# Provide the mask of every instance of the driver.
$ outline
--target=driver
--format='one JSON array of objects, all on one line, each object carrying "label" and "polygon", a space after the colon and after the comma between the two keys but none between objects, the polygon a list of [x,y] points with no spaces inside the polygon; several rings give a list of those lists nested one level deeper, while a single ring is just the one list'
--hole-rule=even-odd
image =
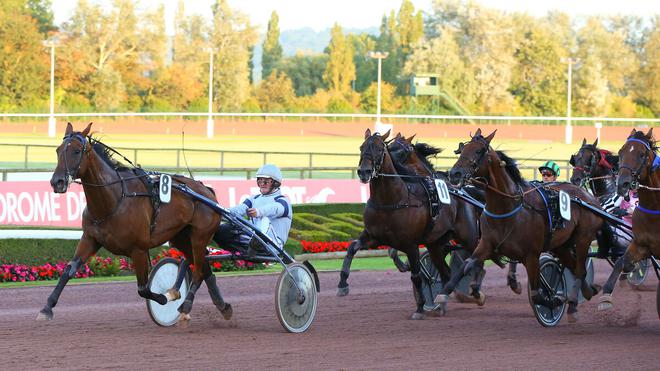
[{"label": "driver", "polygon": [[538,169],[540,173],[542,178],[542,182],[546,183],[551,182],[556,182],[557,178],[560,174],[560,168],[555,162],[550,160],[546,162],[540,167]]},{"label": "driver", "polygon": [[[272,164],[266,164],[258,169],[256,176],[260,193],[245,199],[241,204],[228,209],[233,213],[241,217],[247,218],[253,225],[264,233],[281,248],[287,240],[292,221],[292,208],[287,197],[281,194],[282,175],[280,169]],[[250,244],[250,235],[238,227],[229,223],[221,223],[212,239],[221,247],[233,246],[244,247],[257,247]],[[253,254],[254,250],[249,249],[249,253]]]}]

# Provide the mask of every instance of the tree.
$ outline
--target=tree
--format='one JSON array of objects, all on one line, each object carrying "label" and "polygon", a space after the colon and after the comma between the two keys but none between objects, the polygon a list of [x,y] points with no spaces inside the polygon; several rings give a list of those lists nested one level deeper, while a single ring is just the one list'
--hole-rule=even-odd
[{"label": "tree", "polygon": [[660,16],[656,15],[653,20],[651,25],[645,33],[642,50],[640,54],[641,67],[635,77],[635,95],[637,100],[642,104],[649,108],[656,116],[660,115],[660,20]]},{"label": "tree", "polygon": [[212,8],[213,16],[213,25],[211,33],[210,42],[216,50],[216,54],[213,79],[214,85],[214,102],[220,111],[229,112],[239,111],[250,93],[249,70],[250,47],[257,42],[257,32],[250,24],[246,16],[239,12],[232,11],[226,0],[217,0]]},{"label": "tree", "polygon": [[54,24],[54,15],[52,9],[52,0],[27,0],[27,5],[33,18],[37,21],[40,33],[47,35],[51,32],[57,29]]},{"label": "tree", "polygon": [[347,94],[351,91],[351,83],[355,78],[355,66],[353,62],[353,48],[343,33],[342,28],[336,23],[331,30],[331,40],[326,52],[329,56],[328,61],[324,75],[324,80],[331,91],[336,93]]},{"label": "tree", "polygon": [[19,2],[13,3],[11,1],[0,5],[0,45],[2,49],[0,53],[0,111],[12,111],[20,107],[31,108],[39,105],[38,101],[47,94],[49,63],[46,51],[41,44],[44,36],[40,34],[35,21],[24,9]]},{"label": "tree", "polygon": [[265,39],[263,43],[262,66],[262,78],[267,78],[278,64],[282,57],[282,48],[279,42],[280,33],[278,24],[279,20],[277,13],[273,11],[270,18]]},{"label": "tree", "polygon": [[[381,83],[381,108],[384,113],[395,113],[398,107],[398,103],[396,97],[396,87],[388,83]],[[377,102],[378,86],[377,82],[374,82],[363,92],[360,98],[360,106],[363,112],[370,113],[376,112],[377,108]]]},{"label": "tree", "polygon": [[518,63],[517,67],[513,72],[511,90],[516,99],[527,114],[546,116],[562,115],[566,88],[563,64],[560,63],[560,59],[563,54],[559,41],[543,27],[536,24],[530,24],[530,28],[525,34],[514,56]]},{"label": "tree", "polygon": [[608,81],[605,75],[603,66],[599,58],[595,55],[587,55],[583,61],[578,73],[575,74],[574,103],[575,111],[580,114],[587,116],[602,116],[607,113]]},{"label": "tree", "polygon": [[377,60],[368,57],[368,52],[377,50],[376,45],[377,39],[373,36],[365,33],[358,35],[349,34],[349,39],[355,51],[354,58],[354,63],[356,71],[355,91],[362,92],[370,86],[372,82],[377,80]]},{"label": "tree", "polygon": [[328,54],[305,54],[299,51],[295,56],[284,58],[279,68],[282,72],[286,73],[291,80],[294,89],[297,96],[307,96],[315,94],[317,90],[326,88],[323,78],[323,74],[326,69],[328,58]]},{"label": "tree", "polygon": [[256,95],[262,112],[286,112],[292,108],[295,99],[295,95],[291,81],[286,74],[276,71],[260,82]]}]

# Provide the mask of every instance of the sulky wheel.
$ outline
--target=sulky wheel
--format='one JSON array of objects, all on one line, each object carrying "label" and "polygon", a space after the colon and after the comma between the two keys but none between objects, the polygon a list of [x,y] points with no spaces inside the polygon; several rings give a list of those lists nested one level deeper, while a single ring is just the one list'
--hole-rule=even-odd
[{"label": "sulky wheel", "polygon": [[531,297],[531,291],[528,285],[528,295],[533,311],[538,322],[545,327],[552,327],[557,325],[563,316],[567,307],[566,301],[562,299],[561,304],[556,303],[555,297],[566,297],[566,282],[561,267],[557,261],[551,256],[543,254],[540,259],[540,266],[539,273],[540,277],[539,292],[543,298],[548,304],[533,304]]},{"label": "sulky wheel", "polygon": [[317,307],[317,298],[316,283],[313,275],[303,264],[297,263],[288,264],[288,270],[291,274],[284,270],[280,276],[277,283],[275,295],[276,313],[281,324],[288,332],[297,333],[306,331],[311,325],[314,319]]},{"label": "sulky wheel", "polygon": [[[428,311],[433,310],[435,307],[434,301],[436,297],[442,289],[442,284],[439,273],[432,261],[429,252],[425,251],[420,257],[420,260],[422,272],[422,291],[424,299],[424,309]],[[413,289],[414,291],[414,284]]]},{"label": "sulky wheel", "polygon": [[642,285],[646,279],[649,269],[650,263],[651,265],[650,259],[644,259],[635,265],[634,269],[626,275],[627,280],[629,284],[636,287]]},{"label": "sulky wheel", "polygon": [[[586,263],[586,281],[590,288],[592,287],[594,282],[594,267],[593,263],[592,258],[587,258]],[[572,289],[575,281],[575,277],[569,269],[563,269],[566,286],[565,294]],[[578,288],[578,303],[582,303],[586,300],[583,295],[581,288]]]},{"label": "sulky wheel", "polygon": [[[151,318],[157,325],[166,327],[173,326],[177,322],[179,315],[178,309],[186,297],[190,283],[190,272],[184,276],[183,281],[179,290],[181,297],[173,301],[168,301],[164,306],[152,300],[146,300],[148,312]],[[164,294],[174,286],[179,271],[180,261],[176,259],[168,257],[160,260],[152,270],[149,277],[148,286],[149,290],[155,293]]]}]

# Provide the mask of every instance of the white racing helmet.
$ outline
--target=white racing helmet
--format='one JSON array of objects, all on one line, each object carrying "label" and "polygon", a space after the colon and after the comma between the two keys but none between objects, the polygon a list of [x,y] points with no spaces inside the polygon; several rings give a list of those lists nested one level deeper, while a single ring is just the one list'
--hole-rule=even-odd
[{"label": "white racing helmet", "polygon": [[277,182],[281,184],[282,182],[282,174],[280,170],[276,165],[270,164],[265,164],[258,169],[256,176],[258,178],[270,178]]}]

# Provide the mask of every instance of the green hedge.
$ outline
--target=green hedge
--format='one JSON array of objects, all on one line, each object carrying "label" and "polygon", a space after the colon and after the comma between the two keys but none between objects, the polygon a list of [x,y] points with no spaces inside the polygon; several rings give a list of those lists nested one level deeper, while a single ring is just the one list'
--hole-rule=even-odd
[{"label": "green hedge", "polygon": [[[295,255],[301,253],[300,240],[319,241],[346,241],[357,238],[362,230],[362,213],[364,209],[364,204],[304,204],[306,205],[293,205],[294,215],[292,226],[285,248],[289,253]],[[78,240],[48,239],[0,239],[0,264],[18,264],[37,265],[62,261],[69,261],[73,256]],[[104,257],[113,255],[102,248],[97,255]],[[152,248],[150,253],[153,257],[161,250]]]}]

